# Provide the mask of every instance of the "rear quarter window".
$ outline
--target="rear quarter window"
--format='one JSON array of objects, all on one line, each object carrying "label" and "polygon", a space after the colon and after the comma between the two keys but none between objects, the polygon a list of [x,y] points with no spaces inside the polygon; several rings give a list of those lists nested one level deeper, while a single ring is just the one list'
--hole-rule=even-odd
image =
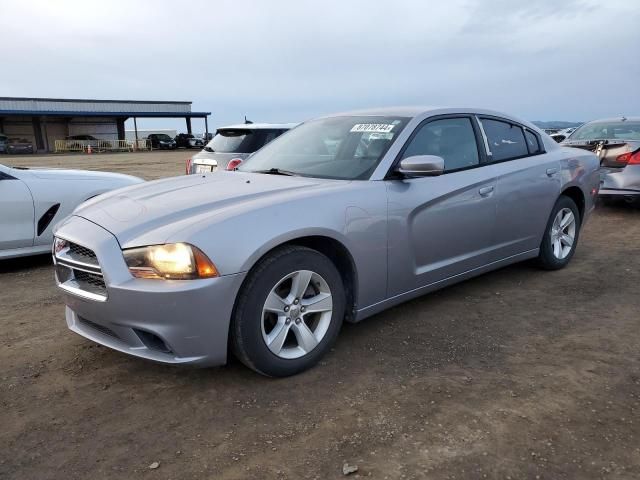
[{"label": "rear quarter window", "polygon": [[525,130],[525,138],[529,152],[529,154],[533,155],[538,154],[543,152],[542,146],[540,141],[537,135],[532,132],[528,130]]}]

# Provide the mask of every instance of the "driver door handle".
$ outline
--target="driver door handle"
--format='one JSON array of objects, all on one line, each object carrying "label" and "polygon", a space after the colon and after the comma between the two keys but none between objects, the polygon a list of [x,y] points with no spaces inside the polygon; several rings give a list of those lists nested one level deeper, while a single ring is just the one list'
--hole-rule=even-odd
[{"label": "driver door handle", "polygon": [[486,197],[490,195],[494,190],[494,187],[492,186],[487,186],[479,189],[479,194],[484,197]]},{"label": "driver door handle", "polygon": [[558,172],[557,168],[548,168],[546,171],[547,176],[551,177],[552,176]]}]

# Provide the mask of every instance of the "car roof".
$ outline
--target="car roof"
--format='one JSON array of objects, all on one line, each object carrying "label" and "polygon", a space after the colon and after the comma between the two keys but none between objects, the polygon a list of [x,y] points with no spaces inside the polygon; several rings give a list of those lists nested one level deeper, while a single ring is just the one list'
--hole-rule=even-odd
[{"label": "car roof", "polygon": [[586,122],[590,124],[597,123],[607,123],[616,122],[629,121],[636,122],[640,121],[640,116],[632,116],[628,117],[624,116],[620,116],[616,117],[606,118],[594,120],[588,122]]},{"label": "car roof", "polygon": [[386,116],[409,117],[414,117],[426,112],[433,110],[437,110],[443,107],[427,106],[397,106],[395,107],[384,107],[363,109],[341,112],[323,116],[323,117],[344,116]]},{"label": "car roof", "polygon": [[491,115],[509,118],[514,116],[505,113],[481,108],[463,107],[422,106],[400,106],[398,107],[389,107],[366,109],[349,111],[326,115],[323,117],[344,116],[387,116],[410,117],[415,117],[427,114],[433,115],[438,114],[450,114],[469,113],[483,115]]},{"label": "car roof", "polygon": [[218,128],[218,130],[231,129],[290,129],[300,124],[298,123],[251,123],[247,124],[243,123],[242,124],[238,124],[221,127]]},{"label": "car roof", "polygon": [[494,116],[513,121],[534,130],[541,130],[528,121],[506,113],[483,108],[467,107],[450,107],[428,106],[400,106],[398,107],[388,107],[349,111],[323,116],[322,118],[341,116],[384,116],[407,117],[411,118],[420,117],[427,117],[436,115],[459,114],[469,114]]}]

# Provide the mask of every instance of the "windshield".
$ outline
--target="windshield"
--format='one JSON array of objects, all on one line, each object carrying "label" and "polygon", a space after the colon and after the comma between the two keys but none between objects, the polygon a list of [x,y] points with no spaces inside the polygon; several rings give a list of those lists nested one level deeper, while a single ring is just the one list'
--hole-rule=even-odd
[{"label": "windshield", "polygon": [[583,125],[574,131],[568,138],[568,140],[640,140],[640,122],[628,121],[616,121],[614,122],[596,122]]},{"label": "windshield", "polygon": [[237,169],[241,171],[265,171],[276,169],[303,176],[348,180],[369,178],[392,143],[407,123],[408,118],[398,117],[363,116],[347,116],[323,118],[305,123],[287,133],[257,152]]},{"label": "windshield", "polygon": [[156,137],[158,140],[165,141],[171,141],[172,139],[169,135],[165,134],[157,134]]},{"label": "windshield", "polygon": [[7,143],[14,144],[29,143],[28,140],[24,139],[16,138],[10,138]]}]

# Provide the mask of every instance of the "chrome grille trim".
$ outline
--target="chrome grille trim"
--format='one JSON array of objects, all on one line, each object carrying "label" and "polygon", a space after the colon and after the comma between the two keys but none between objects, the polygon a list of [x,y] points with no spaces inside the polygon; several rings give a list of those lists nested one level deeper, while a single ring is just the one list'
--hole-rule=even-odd
[{"label": "chrome grille trim", "polygon": [[100,267],[92,266],[94,265],[89,265],[79,262],[72,261],[66,258],[61,258],[56,255],[57,264],[60,265],[77,270],[89,273],[93,273],[98,275],[102,275]]},{"label": "chrome grille trim", "polygon": [[[54,242],[53,261],[54,259],[56,282],[61,289],[77,296],[96,301],[106,301],[108,296],[105,281],[95,253],[91,249],[59,237],[55,237]],[[66,242],[63,247],[56,251],[58,241]]]}]

